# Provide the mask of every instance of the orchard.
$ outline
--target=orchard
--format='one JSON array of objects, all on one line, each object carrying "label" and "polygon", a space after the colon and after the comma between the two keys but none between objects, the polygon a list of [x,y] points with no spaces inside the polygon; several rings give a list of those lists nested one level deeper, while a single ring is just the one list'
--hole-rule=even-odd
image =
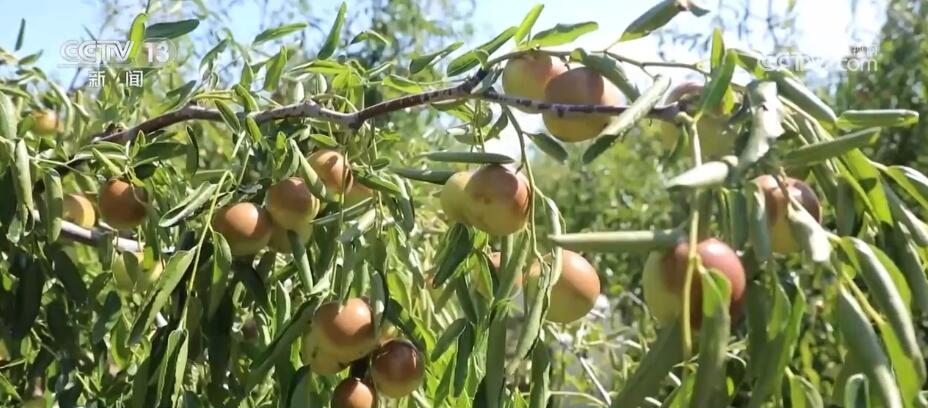
[{"label": "orchard", "polygon": [[[392,47],[402,38],[345,22],[351,6],[343,3],[318,44],[296,43],[304,22],[268,28],[249,43],[226,32],[203,53],[186,55],[173,65],[144,68],[146,84],[140,89],[119,81],[121,67],[100,67],[108,80],[101,88],[57,83],[33,64],[39,55],[19,56],[25,24],[20,27],[15,49],[1,49],[0,74],[0,279],[0,407],[532,407],[927,407],[924,316],[928,309],[928,177],[914,167],[882,163],[868,154],[886,131],[918,125],[918,112],[894,108],[837,110],[803,82],[801,73],[767,67],[757,51],[725,46],[722,29],[711,34],[706,55],[698,62],[639,61],[614,50],[617,45],[650,36],[674,19],[699,17],[711,12],[687,0],[662,0],[627,26],[606,49],[584,49],[573,44],[599,26],[590,22],[534,27],[544,6],[536,6],[518,23],[470,50],[458,42],[427,50]],[[672,207],[635,229],[589,223],[588,197],[628,196],[618,178],[643,164],[655,171]],[[182,41],[196,33],[199,19],[150,22],[147,8],[132,19],[127,39]],[[650,203],[635,207],[616,199],[594,208],[652,215]],[[499,154],[486,146],[502,137],[514,140],[520,155]],[[610,153],[636,143],[650,146],[620,160]],[[682,70],[691,80],[677,81],[652,69]],[[544,126],[538,133],[524,126],[532,120]]]}]

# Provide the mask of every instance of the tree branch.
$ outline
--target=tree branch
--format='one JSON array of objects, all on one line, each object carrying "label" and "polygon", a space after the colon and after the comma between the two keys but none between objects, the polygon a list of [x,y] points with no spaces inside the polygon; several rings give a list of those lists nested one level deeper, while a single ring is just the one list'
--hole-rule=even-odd
[{"label": "tree branch", "polygon": [[[569,104],[552,103],[500,94],[491,89],[474,93],[474,89],[490,73],[481,68],[470,78],[455,86],[408,95],[381,102],[353,113],[345,113],[327,109],[315,101],[311,100],[254,113],[239,113],[241,119],[251,114],[257,124],[282,119],[299,119],[310,118],[351,127],[357,129],[370,119],[409,108],[444,101],[468,99],[477,99],[509,106],[529,108],[542,112],[553,112],[560,116],[570,113],[620,115],[628,109],[625,105]],[[145,121],[127,130],[105,132],[93,139],[99,141],[127,142],[136,138],[140,132],[151,133],[172,125],[192,120],[222,121],[222,117],[218,110],[209,109],[191,104]],[[106,236],[97,230],[88,230],[72,223],[63,222],[62,233],[73,241],[92,244]],[[648,117],[672,123],[680,108],[677,103],[656,107],[649,112]],[[120,250],[138,252],[141,248],[140,242],[118,237],[116,245]]]},{"label": "tree branch", "polygon": [[[97,229],[87,229],[73,223],[66,221],[62,221],[61,232],[61,236],[73,241],[93,245],[107,237],[104,233]],[[137,241],[126,238],[116,237],[115,247],[120,251],[125,252],[131,252],[135,253],[141,251],[141,244]]]}]

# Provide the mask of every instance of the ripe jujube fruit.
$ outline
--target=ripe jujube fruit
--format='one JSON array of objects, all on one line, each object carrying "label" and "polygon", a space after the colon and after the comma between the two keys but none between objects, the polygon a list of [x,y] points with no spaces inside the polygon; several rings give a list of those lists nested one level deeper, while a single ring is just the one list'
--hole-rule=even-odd
[{"label": "ripe jujube fruit", "polygon": [[113,228],[121,230],[130,230],[140,225],[144,222],[146,214],[147,195],[144,189],[136,187],[125,181],[113,178],[106,182],[99,193],[98,204],[102,219]]},{"label": "ripe jujube fruit", "polygon": [[[792,231],[788,217],[789,201],[777,183],[775,178],[770,175],[763,175],[752,180],[765,195],[765,204],[770,235],[771,250],[776,253],[787,254],[798,252],[800,247]],[[821,205],[815,192],[808,184],[801,180],[788,177],[784,181],[791,196],[797,200],[809,214],[813,216],[816,221],[821,222]]]},{"label": "ripe jujube fruit", "polygon": [[347,377],[338,384],[333,392],[331,403],[331,408],[373,408],[377,406],[377,397],[374,388],[364,381],[356,377]]},{"label": "ripe jujube fruit", "polygon": [[33,120],[33,125],[31,129],[34,133],[41,135],[50,135],[58,132],[59,119],[57,113],[51,110],[41,110],[32,113]]},{"label": "ripe jujube fruit", "polygon": [[96,219],[95,211],[91,202],[87,197],[81,194],[75,194],[65,194],[62,199],[62,219],[68,221],[85,228],[91,228],[94,226]]},{"label": "ripe jujube fruit", "polygon": [[326,188],[336,193],[342,193],[350,190],[353,183],[353,179],[350,171],[350,167],[341,153],[335,150],[329,149],[320,149],[311,154],[308,158],[310,165],[322,181]]},{"label": "ripe jujube fruit", "polygon": [[319,346],[319,332],[316,330],[311,330],[303,335],[301,343],[301,357],[304,363],[309,365],[311,371],[319,375],[333,375],[342,371],[348,367],[348,363],[340,360],[336,356],[329,352],[322,350]]},{"label": "ripe jujube fruit", "polygon": [[466,184],[465,189],[467,197],[467,219],[475,227],[492,235],[507,235],[518,231],[524,227],[528,219],[531,196],[526,179],[520,174],[514,173],[505,167],[495,164],[485,166],[474,172]]},{"label": "ripe jujube fruit", "polygon": [[[578,67],[567,71],[550,80],[545,90],[545,101],[550,103],[571,104],[584,104],[617,105],[620,101],[619,91],[612,83],[605,79],[598,72],[586,67]],[[577,112],[565,112],[561,113],[548,111],[543,114],[544,123],[548,131],[555,137],[565,142],[578,142],[594,138],[599,135],[612,118],[605,114]]]},{"label": "ripe jujube fruit", "polygon": [[[555,77],[567,71],[566,65],[548,55],[538,52],[527,52],[511,59],[507,63],[502,74],[502,84],[505,94],[511,96],[530,99],[537,101],[543,101],[545,96],[545,89],[548,83]],[[517,109],[530,113],[536,113],[532,109],[516,105]]]},{"label": "ripe jujube fruit", "polygon": [[377,345],[377,338],[374,332],[373,315],[367,302],[360,298],[350,298],[343,305],[336,301],[327,303],[317,308],[312,321],[312,330],[318,333],[319,345],[322,350],[331,354],[340,361],[353,361],[371,352]]},{"label": "ripe jujube fruit", "polygon": [[309,224],[318,213],[321,205],[319,200],[311,193],[302,179],[298,177],[290,177],[280,181],[269,188],[267,192],[265,206],[275,224],[285,229],[294,230]]},{"label": "ripe jujube fruit", "polygon": [[[652,252],[647,261],[643,274],[642,282],[645,300],[652,314],[663,324],[669,324],[681,316],[683,307],[683,293],[688,265],[690,248],[688,243],[683,242],[664,252]],[[713,237],[697,243],[696,251],[704,268],[716,270],[729,281],[731,292],[729,310],[732,320],[737,319],[741,314],[746,281],[744,269],[738,255],[725,243]],[[694,270],[690,295],[690,310],[691,324],[695,327],[699,327],[702,319],[702,298],[701,277],[697,270]]]},{"label": "ripe jujube fruit", "polygon": [[255,254],[268,245],[272,230],[272,221],[266,210],[250,202],[241,202],[227,205],[217,210],[212,219],[212,227],[226,239],[232,256],[246,256]]},{"label": "ripe jujube fruit", "polygon": [[371,356],[371,374],[376,390],[380,393],[392,398],[401,398],[407,396],[421,385],[425,370],[423,358],[419,350],[411,342],[404,340],[393,340],[386,343],[373,352]]},{"label": "ripe jujube fruit", "polygon": [[[592,310],[601,293],[601,283],[596,269],[582,256],[574,251],[562,250],[561,267],[561,273],[559,278],[552,287],[549,306],[546,319],[553,322],[568,324],[582,318]],[[537,281],[541,272],[541,266],[536,262],[530,268],[529,276],[534,283],[528,287],[537,287]]]},{"label": "ripe jujube fruit", "polygon": [[[720,157],[732,153],[737,133],[727,130],[727,123],[728,117],[721,110],[706,112],[697,123],[697,128],[702,156],[707,157]],[[696,108],[704,88],[703,84],[693,81],[687,81],[674,88],[667,97],[665,102],[669,104],[679,102],[687,105],[688,112]],[[674,123],[660,122],[660,134],[662,146],[668,151],[674,148],[679,138],[680,130]]]},{"label": "ripe jujube fruit", "polygon": [[451,221],[460,223],[469,224],[468,212],[470,208],[470,199],[466,191],[467,184],[470,180],[473,173],[469,171],[460,171],[452,175],[445,183],[440,194],[440,203],[443,211]]}]

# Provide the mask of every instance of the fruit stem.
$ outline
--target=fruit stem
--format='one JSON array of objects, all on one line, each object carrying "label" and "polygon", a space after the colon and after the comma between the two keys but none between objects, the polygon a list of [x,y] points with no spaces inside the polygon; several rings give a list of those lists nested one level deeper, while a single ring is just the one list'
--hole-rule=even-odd
[{"label": "fruit stem", "polygon": [[543,259],[538,249],[537,242],[537,238],[535,220],[535,202],[536,186],[530,161],[528,160],[525,145],[525,137],[522,129],[511,109],[507,107],[502,108],[508,117],[509,121],[513,126],[518,136],[520,147],[522,164],[525,168],[529,184],[530,199],[529,212],[529,230],[533,253],[537,259]]},{"label": "fruit stem", "polygon": [[582,367],[587,375],[593,383],[597,391],[607,406],[612,404],[612,402],[607,391],[599,380],[596,376],[594,372],[592,367],[588,361],[585,356],[578,355],[578,359]]},{"label": "fruit stem", "polygon": [[[199,268],[198,267],[202,246],[208,231],[212,231],[212,221],[218,200],[221,194],[226,179],[231,173],[228,171],[224,171],[218,183],[212,198],[209,211],[205,219],[204,226],[201,232],[200,237],[196,246],[196,253],[194,258],[191,276],[188,282],[187,293],[192,293],[196,279],[196,274]],[[188,300],[184,303],[180,325],[185,325],[188,313],[187,312],[189,301],[193,297],[187,297]]]},{"label": "fruit stem", "polygon": [[[698,195],[701,193],[697,190],[693,195],[690,219],[689,244],[689,254],[683,290],[683,309],[681,318],[683,335],[683,353],[684,359],[689,359],[692,352],[692,344],[691,321],[690,311],[692,306],[691,291],[694,276],[697,264],[699,262],[697,250],[699,227],[699,214]],[[680,127],[684,132],[686,137],[691,139],[692,144],[694,167],[702,165],[701,151],[698,134],[695,121],[688,121]]]}]

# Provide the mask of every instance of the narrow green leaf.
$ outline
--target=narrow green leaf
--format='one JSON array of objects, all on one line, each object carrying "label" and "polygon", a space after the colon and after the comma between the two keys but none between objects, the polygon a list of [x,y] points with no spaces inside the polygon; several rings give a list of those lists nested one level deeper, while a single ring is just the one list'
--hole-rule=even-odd
[{"label": "narrow green leaf", "polygon": [[523,45],[523,39],[527,38],[527,37],[538,18],[544,7],[544,4],[535,4],[526,15],[523,19],[517,30],[513,36],[515,42],[520,45]]},{"label": "narrow green leaf", "polygon": [[831,140],[808,145],[799,148],[791,151],[784,155],[783,160],[785,166],[792,167],[805,166],[821,162],[839,156],[856,149],[874,144],[879,139],[880,133],[879,128],[870,128],[848,134]]},{"label": "narrow green leaf", "polygon": [[135,60],[141,48],[145,38],[145,24],[147,21],[148,17],[147,13],[139,13],[134,19],[131,25],[128,36],[128,40],[131,41],[131,48],[129,54],[129,60]]},{"label": "narrow green leaf", "polygon": [[457,172],[453,170],[435,169],[421,169],[401,167],[391,167],[390,171],[404,178],[436,184],[440,185],[444,185],[451,176]]},{"label": "narrow green leaf", "polygon": [[163,228],[170,228],[180,223],[199,210],[208,200],[212,198],[219,185],[207,182],[203,182],[191,193],[187,195],[184,200],[174,207],[163,214],[158,225]]},{"label": "narrow green leaf", "polygon": [[580,56],[580,62],[584,65],[594,70],[602,75],[612,83],[630,100],[638,100],[641,96],[640,92],[635,84],[627,75],[621,64],[610,56],[606,56],[598,54],[589,53],[582,49],[578,49]]},{"label": "narrow green leaf", "polygon": [[730,85],[737,59],[736,55],[732,53],[726,53],[721,66],[717,70],[713,71],[712,75],[701,98],[699,112],[705,114],[716,111],[723,100],[725,95],[729,90]]},{"label": "narrow green leaf", "polygon": [[265,82],[264,80],[263,89],[267,91],[271,91],[277,89],[280,83],[280,78],[287,63],[288,59],[288,52],[286,47],[281,47],[280,50],[270,62],[266,69]]},{"label": "narrow green leaf", "polygon": [[693,390],[690,400],[690,406],[696,408],[709,406],[709,402],[716,394],[721,392],[726,378],[725,371],[725,356],[731,322],[728,310],[730,301],[731,290],[728,278],[711,270],[701,276],[702,300],[702,313],[705,317],[702,322],[700,333],[698,364]]},{"label": "narrow green leaf", "polygon": [[52,168],[44,173],[43,182],[45,187],[44,196],[44,210],[42,215],[42,219],[46,229],[46,236],[47,242],[56,242],[61,231],[61,227],[63,206],[63,192],[59,173]]},{"label": "narrow green leaf", "polygon": [[561,142],[547,133],[542,132],[540,133],[526,133],[537,148],[553,159],[561,163],[565,163],[568,158],[568,153]]},{"label": "narrow green leaf", "polygon": [[15,42],[14,51],[19,51],[22,47],[24,40],[24,34],[26,22],[25,19],[21,19],[16,40]]},{"label": "narrow green leaf", "polygon": [[166,22],[153,24],[145,29],[145,39],[150,40],[155,39],[168,40],[180,37],[189,33],[196,29],[200,22],[196,19],[188,19],[171,22]]},{"label": "narrow green leaf", "polygon": [[307,23],[294,23],[290,24],[287,24],[272,28],[266,29],[257,35],[252,42],[253,46],[282,37],[291,33],[300,31],[307,27]]},{"label": "narrow green leaf", "polygon": [[584,163],[589,163],[614,144],[623,135],[645,117],[662,98],[670,85],[670,78],[660,75],[655,78],[651,87],[647,90],[624,111],[608,124],[601,134],[584,153],[583,157]]},{"label": "narrow green leaf", "polygon": [[148,299],[141,311],[138,317],[133,324],[128,341],[128,345],[133,345],[138,343],[149,329],[156,316],[167,302],[171,294],[180,282],[188,268],[193,261],[196,254],[196,250],[182,250],[176,252],[164,267],[161,278],[158,281],[154,291],[154,296]]},{"label": "narrow green leaf", "polygon": [[258,357],[254,359],[248,370],[243,392],[247,395],[256,386],[265,380],[268,372],[282,354],[289,353],[293,343],[305,333],[318,306],[318,300],[310,300],[303,303],[284,327],[280,328],[279,334]]},{"label": "narrow green leaf", "polygon": [[231,107],[224,102],[219,100],[217,100],[214,102],[224,121],[232,130],[237,132],[241,130],[241,124],[239,119],[237,115],[231,108]]},{"label": "narrow green leaf", "polygon": [[919,113],[911,110],[895,109],[886,109],[884,110],[851,110],[845,111],[837,118],[837,126],[841,129],[855,129],[873,127],[886,127],[909,126],[917,124],[919,120]]},{"label": "narrow green leaf", "polygon": [[506,155],[497,153],[479,152],[461,152],[439,151],[437,152],[429,152],[421,154],[421,157],[431,161],[442,162],[472,163],[485,164],[505,164],[514,163],[515,159]]},{"label": "narrow green leaf", "polygon": [[677,364],[682,361],[682,329],[680,323],[673,323],[664,328],[658,335],[656,342],[652,345],[631,376],[627,379],[618,395],[612,402],[611,408],[639,407],[647,397],[656,396],[669,372]]},{"label": "narrow green leaf", "polygon": [[347,3],[343,2],[339,8],[336,18],[322,46],[317,55],[316,59],[328,59],[335,51],[339,43],[342,27],[345,20],[345,16],[347,9]]},{"label": "narrow green leaf", "polygon": [[14,150],[14,184],[16,188],[16,196],[20,205],[31,213],[35,213],[36,209],[33,194],[33,189],[31,169],[31,161],[28,149],[25,140],[21,139],[16,142]]},{"label": "narrow green leaf", "polygon": [[232,274],[232,258],[231,251],[227,242],[223,235],[214,231],[212,234],[213,254],[213,260],[211,270],[207,310],[207,318],[212,319],[225,298],[229,280]]},{"label": "narrow green leaf", "polygon": [[414,74],[421,71],[432,64],[432,63],[445,57],[462,46],[463,46],[463,41],[457,41],[440,50],[422,55],[414,58],[410,61],[409,68],[410,74]]},{"label": "narrow green leaf", "polygon": [[[836,312],[838,327],[843,339],[843,343],[848,347],[849,352],[860,364],[868,381],[873,387],[877,397],[885,408],[902,408],[903,404],[899,390],[895,383],[889,362],[880,345],[880,341],[863,311],[855,299],[843,288],[838,292]],[[855,394],[852,390],[851,397]],[[848,393],[846,389],[846,398]]]},{"label": "narrow green leaf", "polygon": [[456,76],[468,71],[478,65],[490,55],[491,55],[510,39],[516,33],[517,27],[510,27],[488,42],[480,46],[475,49],[456,58],[450,62],[446,70],[447,76]]},{"label": "narrow green leaf", "polygon": [[835,124],[837,118],[833,110],[810,90],[803,85],[800,81],[782,72],[774,72],[770,74],[776,82],[780,94],[793,102],[801,109],[823,124],[830,126]]},{"label": "narrow green leaf", "polygon": [[551,47],[569,43],[574,41],[583,35],[597,30],[599,26],[596,22],[582,22],[573,24],[558,24],[551,28],[536,33],[531,39],[524,44],[523,48],[542,47]]},{"label": "narrow green leaf", "polygon": [[575,251],[586,252],[584,251],[607,253],[636,252],[645,252],[670,248],[680,242],[685,237],[680,230],[644,230],[638,231],[596,232],[564,234],[549,237],[554,244],[563,248]]},{"label": "narrow green leaf", "polygon": [[614,44],[621,42],[637,39],[646,36],[655,30],[664,26],[678,14],[681,10],[677,0],[664,0],[651,8],[632,22],[624,31],[620,38]]}]

